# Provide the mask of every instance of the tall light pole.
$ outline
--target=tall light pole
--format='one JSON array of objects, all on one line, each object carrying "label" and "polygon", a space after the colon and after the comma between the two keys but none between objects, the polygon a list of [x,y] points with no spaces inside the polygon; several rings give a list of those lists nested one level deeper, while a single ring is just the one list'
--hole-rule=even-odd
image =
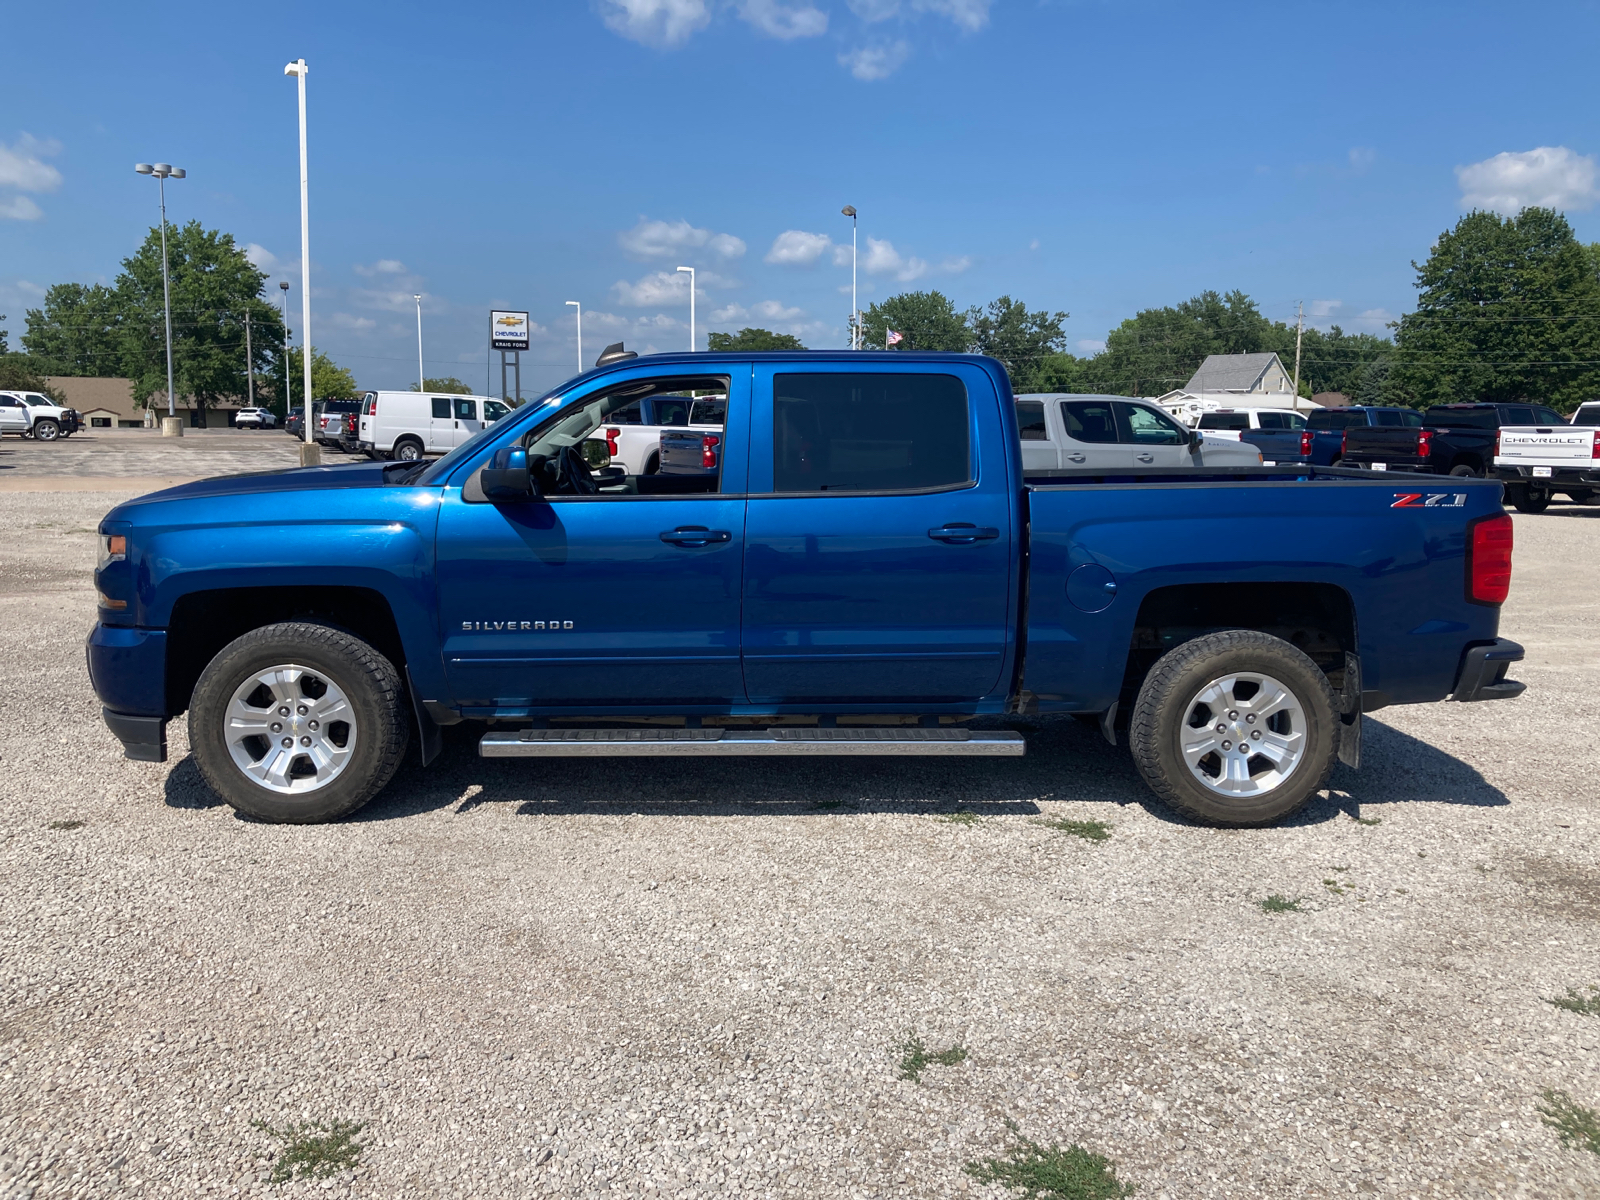
[{"label": "tall light pole", "polygon": [[312,350],[310,272],[306,92],[307,62],[302,58],[284,66],[285,75],[297,77],[298,84],[302,273],[303,398],[305,405],[304,447],[301,452],[302,465],[318,465],[321,457],[314,438],[312,402]]},{"label": "tall light pole", "polygon": [[695,268],[680,265],[676,271],[689,273],[690,279],[690,295],[689,299],[690,313],[690,351],[694,352],[697,348],[697,343],[695,323]]},{"label": "tall light pole", "polygon": [[577,301],[568,301],[564,304],[576,307],[577,327],[577,347],[578,373],[582,375],[584,368],[584,361],[582,347],[581,318],[581,303]]},{"label": "tall light pole", "polygon": [[280,310],[284,332],[284,367],[285,389],[285,425],[292,415],[292,378],[290,373],[289,328],[287,323],[286,308],[287,296],[290,285],[287,280],[280,280]]},{"label": "tall light pole", "polygon": [[[163,283],[167,375],[168,417],[176,420],[172,345],[172,330],[164,194],[164,183],[166,178],[182,179],[186,177],[185,170],[162,163],[152,164],[138,163],[135,168],[136,172],[143,175],[152,175],[158,179],[160,204]],[[176,432],[164,425],[163,434],[167,436],[181,436],[181,426],[176,427]]]},{"label": "tall light pole", "polygon": [[416,303],[418,354],[418,364],[419,372],[418,389],[419,393],[426,391],[423,361],[422,326],[420,303],[422,298],[421,294],[414,294],[414,299]]},{"label": "tall light pole", "polygon": [[852,205],[846,205],[841,210],[842,215],[848,216],[852,222],[852,302],[850,348],[854,350],[859,349],[859,312],[857,302],[857,209]]}]

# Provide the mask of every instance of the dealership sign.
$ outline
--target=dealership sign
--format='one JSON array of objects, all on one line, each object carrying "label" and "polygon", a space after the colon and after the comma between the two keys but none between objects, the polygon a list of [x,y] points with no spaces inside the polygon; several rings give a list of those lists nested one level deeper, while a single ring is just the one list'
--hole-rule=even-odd
[{"label": "dealership sign", "polygon": [[513,351],[526,351],[529,347],[529,314],[525,312],[492,311],[491,316],[491,345],[493,349]]}]

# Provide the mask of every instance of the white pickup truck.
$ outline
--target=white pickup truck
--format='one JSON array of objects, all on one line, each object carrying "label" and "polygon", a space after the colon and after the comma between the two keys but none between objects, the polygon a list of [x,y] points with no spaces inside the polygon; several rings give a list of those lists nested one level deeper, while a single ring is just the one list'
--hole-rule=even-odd
[{"label": "white pickup truck", "polygon": [[1052,393],[1015,396],[1024,471],[1064,469],[1145,470],[1185,466],[1261,466],[1262,456],[1255,446],[1239,442],[1236,434],[1227,438],[1188,429],[1157,406],[1125,397]]},{"label": "white pickup truck", "polygon": [[1600,491],[1600,402],[1581,404],[1568,425],[1530,426],[1503,426],[1498,429],[1494,458],[1495,473],[1505,486],[1506,498],[1519,512],[1536,513],[1546,510],[1553,495],[1560,492],[1576,503],[1590,503]]}]

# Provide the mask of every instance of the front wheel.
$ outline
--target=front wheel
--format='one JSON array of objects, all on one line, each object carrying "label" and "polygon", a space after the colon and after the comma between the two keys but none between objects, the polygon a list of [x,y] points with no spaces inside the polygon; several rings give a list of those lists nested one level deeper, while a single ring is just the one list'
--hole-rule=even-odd
[{"label": "front wheel", "polygon": [[231,642],[208,665],[194,688],[189,717],[190,744],[206,784],[237,811],[270,823],[310,824],[334,820],[359,808],[387,784],[400,763],[409,735],[401,678],[394,664],[367,643],[343,631],[312,623],[286,622],[257,629]]},{"label": "front wheel", "polygon": [[1308,656],[1284,640],[1256,631],[1236,630],[1200,637],[1179,646],[1158,660],[1143,683],[1130,721],[1130,743],[1136,766],[1151,789],[1171,807],[1198,821],[1223,827],[1269,826],[1296,810],[1325,785],[1337,757],[1339,725],[1335,696],[1324,674]]},{"label": "front wheel", "polygon": [[35,439],[41,441],[55,441],[61,436],[60,426],[54,419],[42,418],[34,424],[32,432]]}]

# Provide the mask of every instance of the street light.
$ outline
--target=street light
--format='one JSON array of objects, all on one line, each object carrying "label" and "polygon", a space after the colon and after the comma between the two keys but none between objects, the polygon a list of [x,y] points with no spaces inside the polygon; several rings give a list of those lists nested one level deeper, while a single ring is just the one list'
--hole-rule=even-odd
[{"label": "street light", "polygon": [[582,375],[584,368],[584,361],[582,347],[581,320],[581,303],[576,301],[568,301],[564,304],[576,307],[577,329],[577,346],[578,372]]},{"label": "street light", "polygon": [[292,415],[292,379],[290,373],[289,346],[289,328],[287,323],[286,308],[287,296],[290,285],[287,280],[280,280],[280,310],[284,331],[284,365],[285,387],[285,425]]},{"label": "street light", "polygon": [[172,345],[172,332],[164,194],[164,183],[166,178],[182,179],[186,177],[185,170],[162,163],[152,164],[140,163],[135,166],[136,172],[143,175],[152,175],[158,179],[160,202],[163,282],[167,372],[168,416],[175,419],[175,402]]},{"label": "street light", "polygon": [[297,77],[298,90],[302,264],[302,343],[305,348],[303,352],[303,397],[305,405],[305,447],[302,451],[302,465],[316,465],[320,460],[314,436],[312,413],[312,351],[309,228],[306,93],[307,62],[302,58],[285,66],[284,75]]},{"label": "street light", "polygon": [[418,386],[419,393],[425,391],[425,376],[423,364],[422,329],[420,302],[422,298],[422,294],[414,294],[414,299],[416,303],[418,351],[419,381]]},{"label": "street light", "polygon": [[855,350],[859,349],[859,313],[857,302],[856,280],[857,244],[857,209],[852,205],[845,205],[840,212],[852,220],[852,304],[850,349]]},{"label": "street light", "polygon": [[697,344],[695,324],[695,271],[693,267],[679,266],[677,272],[687,272],[690,276],[690,351],[694,352],[697,348]]}]

